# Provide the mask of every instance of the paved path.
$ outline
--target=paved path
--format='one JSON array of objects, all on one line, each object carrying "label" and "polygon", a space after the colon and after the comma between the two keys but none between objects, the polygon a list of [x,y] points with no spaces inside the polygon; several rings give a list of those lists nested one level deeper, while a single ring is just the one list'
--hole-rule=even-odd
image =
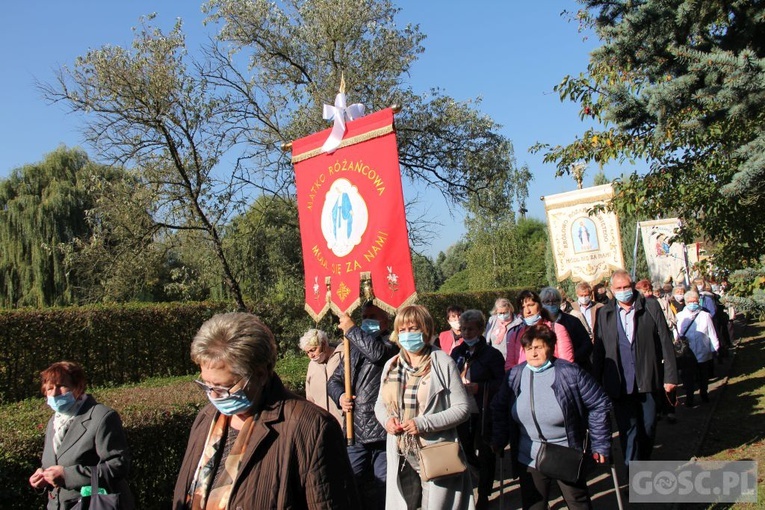
[{"label": "paved path", "polygon": [[[694,408],[687,408],[682,405],[684,401],[684,392],[680,386],[678,393],[680,404],[676,409],[677,423],[671,424],[665,419],[658,423],[656,441],[652,460],[686,460],[696,455],[707,430],[709,421],[726,384],[733,357],[733,351],[722,364],[715,362],[715,372],[709,387],[710,402]],[[588,480],[595,510],[609,510],[618,508],[614,484],[608,467],[597,467],[590,473]],[[614,460],[617,467],[617,475],[620,483],[624,508],[634,509],[669,510],[673,509],[673,504],[631,504],[627,503],[628,485],[627,469],[624,467],[617,433],[614,431]],[[509,510],[521,508],[520,490],[516,479],[504,481],[504,495],[500,506],[500,481],[495,482],[495,491],[490,502],[490,510]],[[552,510],[568,508],[555,487],[554,492],[557,496],[549,502]],[[506,475],[510,473],[509,451],[504,460],[504,471]],[[496,478],[500,479],[500,470],[498,466]],[[613,430],[617,431],[614,423]],[[697,394],[696,401],[700,401]]]}]

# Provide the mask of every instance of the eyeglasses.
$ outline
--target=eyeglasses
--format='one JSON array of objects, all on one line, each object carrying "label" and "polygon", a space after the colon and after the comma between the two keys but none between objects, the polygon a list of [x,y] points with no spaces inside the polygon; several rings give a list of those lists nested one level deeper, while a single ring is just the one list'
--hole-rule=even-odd
[{"label": "eyeglasses", "polygon": [[[227,388],[222,387],[210,386],[201,380],[195,379],[194,382],[209,395],[213,395],[215,399],[216,397],[221,399],[230,397],[232,393],[234,393],[243,387],[249,382],[249,378],[245,381],[243,377],[235,384]],[[234,391],[233,391],[237,386],[241,386]],[[244,380],[244,384],[240,384],[243,382]]]}]

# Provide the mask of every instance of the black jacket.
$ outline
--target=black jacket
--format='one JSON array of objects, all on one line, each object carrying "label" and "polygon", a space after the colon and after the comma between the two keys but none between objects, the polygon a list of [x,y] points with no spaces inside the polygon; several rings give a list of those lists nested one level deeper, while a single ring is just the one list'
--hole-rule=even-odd
[{"label": "black jacket", "polygon": [[562,325],[568,333],[574,349],[574,362],[587,371],[591,371],[591,362],[590,358],[593,349],[593,345],[588,332],[579,319],[565,312],[561,311],[556,322]]},{"label": "black jacket", "polygon": [[[645,393],[661,390],[665,383],[677,384],[678,377],[672,337],[659,304],[656,300],[647,300],[638,293],[633,304],[635,308],[635,329],[633,343],[637,342],[635,346],[635,372],[638,392]],[[621,396],[622,371],[620,366],[619,343],[617,329],[618,314],[616,310],[617,304],[616,300],[612,299],[598,311],[593,352],[593,375],[602,384],[608,395],[615,399]]]},{"label": "black jacket", "polygon": [[[385,440],[387,433],[375,416],[374,407],[379,393],[382,371],[386,361],[395,355],[400,350],[397,346],[389,341],[389,335],[385,333],[378,333],[374,335],[366,333],[358,326],[354,326],[345,334],[351,344],[351,370],[352,392],[355,396],[353,417],[355,442],[365,444]],[[345,380],[344,363],[341,363],[327,382],[327,391],[331,399],[340,407],[340,397],[345,391]]]},{"label": "black jacket", "polygon": [[[456,361],[460,374],[468,366],[466,377],[470,382],[479,384],[479,389],[475,399],[479,410],[483,412],[484,402],[488,404],[497,392],[504,377],[504,359],[500,351],[488,345],[483,336],[475,346],[475,350],[472,354],[468,345],[464,342],[452,350],[451,356]],[[484,393],[486,396],[484,401]]]}]

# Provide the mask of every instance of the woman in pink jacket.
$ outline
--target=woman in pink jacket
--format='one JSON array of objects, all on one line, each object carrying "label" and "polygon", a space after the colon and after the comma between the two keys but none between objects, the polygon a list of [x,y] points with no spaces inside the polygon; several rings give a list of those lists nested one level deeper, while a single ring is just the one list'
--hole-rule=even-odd
[{"label": "woman in pink jacket", "polygon": [[552,321],[547,311],[543,308],[540,297],[536,292],[529,290],[524,290],[517,297],[517,305],[524,322],[509,330],[506,335],[507,355],[505,365],[505,371],[525,361],[525,352],[520,342],[521,338],[528,327],[538,324],[544,324],[554,331],[557,338],[554,353],[554,357],[572,362],[574,361],[574,348],[566,329],[561,325]]}]

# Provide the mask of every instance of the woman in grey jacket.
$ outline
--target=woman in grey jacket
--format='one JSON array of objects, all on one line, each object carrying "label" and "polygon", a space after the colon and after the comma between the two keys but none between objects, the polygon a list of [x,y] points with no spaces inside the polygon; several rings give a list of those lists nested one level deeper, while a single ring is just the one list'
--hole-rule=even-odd
[{"label": "woman in grey jacket", "polygon": [[130,466],[130,456],[121,421],[117,412],[102,404],[97,403],[93,397],[85,393],[86,384],[84,371],[78,364],[66,361],[54,363],[41,373],[41,390],[54,413],[47,426],[41,465],[29,478],[30,486],[47,494],[47,510],[67,510],[78,502],[83,486],[91,486],[91,469],[99,465],[99,487],[120,495],[120,508],[130,510],[134,508],[133,497],[128,487],[127,478]]},{"label": "woman in grey jacket", "polygon": [[[472,485],[468,472],[432,481],[421,480],[418,453],[420,446],[445,441],[458,441],[457,425],[468,419],[471,409],[471,400],[466,393],[454,361],[440,349],[430,346],[435,332],[433,319],[423,306],[413,305],[402,308],[396,316],[392,338],[401,348],[401,352],[386,363],[381,381],[381,387],[375,408],[377,418],[387,431],[387,463],[386,508],[391,509],[473,509]],[[464,454],[460,453],[464,463]]]}]

